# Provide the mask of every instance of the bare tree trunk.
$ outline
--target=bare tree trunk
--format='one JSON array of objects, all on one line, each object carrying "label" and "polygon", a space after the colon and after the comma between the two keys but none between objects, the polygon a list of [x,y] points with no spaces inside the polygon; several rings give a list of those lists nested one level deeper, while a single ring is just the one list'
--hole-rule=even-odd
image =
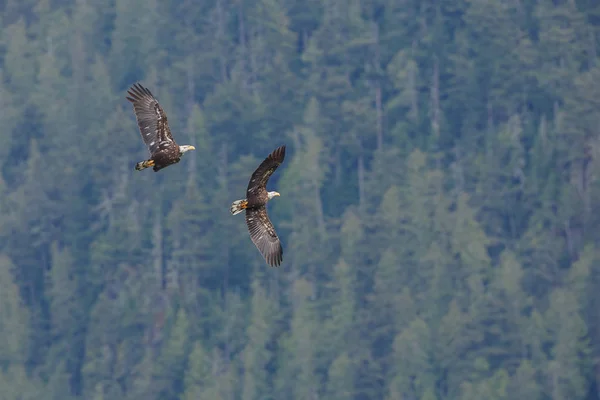
[{"label": "bare tree trunk", "polygon": [[462,167],[462,163],[460,150],[457,144],[454,148],[455,157],[455,161],[453,169],[455,180],[457,196],[464,191],[464,173]]},{"label": "bare tree trunk", "polygon": [[240,0],[238,2],[238,19],[239,39],[241,50],[241,54],[240,59],[242,84],[243,89],[248,90],[248,84],[246,76],[246,59],[248,52],[248,48],[246,40],[246,30],[244,20],[242,1]]},{"label": "bare tree trunk", "polygon": [[375,68],[378,73],[375,89],[376,118],[377,140],[377,150],[382,150],[383,146],[383,118],[382,95],[381,83],[379,75],[380,65],[381,67],[380,55],[379,32],[379,27],[377,23],[373,22],[373,32],[375,47],[375,57],[374,64]]},{"label": "bare tree trunk", "polygon": [[376,123],[377,131],[377,150],[383,150],[383,119],[382,96],[382,92],[380,82],[378,82],[375,89],[376,110],[377,114],[377,125]]},{"label": "bare tree trunk", "polygon": [[584,208],[583,220],[584,233],[587,226],[587,222],[592,213],[591,206],[591,197],[589,187],[589,185],[592,175],[593,156],[594,156],[592,147],[591,143],[586,143],[584,151],[584,158],[582,162],[581,173],[581,189]]},{"label": "bare tree trunk", "polygon": [[248,45],[247,49],[248,51],[250,75],[249,81],[251,93],[258,99],[258,93],[259,95],[258,86],[257,72],[259,69],[258,60],[257,60],[255,48],[259,46],[262,39],[256,32],[256,28],[252,27],[253,34],[251,35],[252,41]]},{"label": "bare tree trunk", "polygon": [[[216,6],[217,8],[217,14],[218,22],[216,39],[218,44],[224,43],[225,31],[225,19],[223,7],[222,2],[224,0],[217,0]],[[223,49],[219,49],[219,59],[221,78],[222,83],[227,81],[227,65],[225,57],[223,53]]]},{"label": "bare tree trunk", "polygon": [[[439,96],[439,64],[437,56],[435,56],[434,65],[434,69],[432,79],[430,102],[431,102],[431,108],[430,112],[431,116],[431,127],[436,145],[436,153],[435,159],[437,168],[441,170],[441,160],[439,155],[440,145],[440,113],[441,115]],[[438,185],[438,189],[441,193],[441,181]]]},{"label": "bare tree trunk", "polygon": [[319,188],[317,182],[314,182],[314,187],[315,199],[316,209],[318,221],[319,230],[323,238],[325,238],[326,232],[325,224],[324,219],[323,207]]},{"label": "bare tree trunk", "polygon": [[[71,61],[73,72],[73,81],[77,89],[81,89],[85,79],[85,73],[84,69],[87,65],[86,60],[86,50],[84,37],[84,33],[81,28],[81,24],[75,23],[75,31],[71,38]],[[80,14],[77,9],[81,8],[85,9],[87,4],[87,0],[76,0],[76,14]]]},{"label": "bare tree trunk", "polygon": [[[188,121],[192,121],[190,119],[195,102],[195,81],[194,83],[195,65],[194,58],[190,55],[188,58],[188,63],[186,71],[187,73],[187,97],[186,106]],[[189,164],[188,165],[188,172],[191,178],[195,180],[197,167],[197,152],[192,150]],[[188,123],[188,132],[187,132],[190,143],[195,143],[194,136],[195,133],[192,129],[192,124]]]},{"label": "bare tree trunk", "polygon": [[589,59],[590,64],[592,65],[596,65],[597,56],[596,43],[595,33],[593,29],[590,28],[589,34],[590,36],[590,40],[588,49],[589,49],[588,53],[590,58]]},{"label": "bare tree trunk", "polygon": [[188,57],[188,63],[186,71],[187,75],[187,101],[186,108],[189,114],[190,113],[195,102],[195,84],[194,80],[195,72],[195,61],[192,55]]},{"label": "bare tree trunk", "polygon": [[335,186],[338,187],[342,184],[342,176],[341,155],[340,146],[336,146],[335,155]]},{"label": "bare tree trunk", "polygon": [[491,100],[488,100],[487,107],[487,130],[488,134],[492,133],[494,129],[493,109],[493,108]]},{"label": "bare tree trunk", "polygon": [[155,216],[153,230],[153,241],[152,258],[154,261],[154,271],[157,284],[157,287],[163,289],[165,288],[164,272],[163,251],[163,244],[162,227],[161,218],[158,212]]},{"label": "bare tree trunk", "polygon": [[440,114],[439,91],[439,69],[438,60],[435,56],[434,67],[431,89],[431,125],[432,131],[436,140],[439,140],[440,132]]},{"label": "bare tree trunk", "polygon": [[[417,86],[418,67],[414,61],[410,63],[409,78],[409,88],[411,96],[411,103],[410,116],[414,124],[417,124],[419,119],[419,92]],[[412,46],[412,54],[416,51],[417,46],[416,41],[413,41]]]},{"label": "bare tree trunk", "polygon": [[74,84],[77,90],[79,90],[82,88],[85,78],[85,73],[84,69],[86,65],[86,57],[85,48],[83,40],[82,34],[78,29],[71,38],[72,42],[71,51],[71,61],[73,73],[72,75]]},{"label": "bare tree trunk", "polygon": [[358,178],[359,200],[359,207],[362,211],[363,208],[364,202],[364,181],[365,179],[364,174],[365,176],[364,167],[364,159],[361,150],[361,153],[358,158]]},{"label": "bare tree trunk", "polygon": [[[218,166],[218,180],[220,184],[221,189],[224,193],[228,193],[228,169],[227,144],[228,143],[224,142],[221,147],[220,154],[219,158],[221,161]],[[223,278],[223,290],[225,294],[228,289],[229,270],[230,254],[229,249],[229,245],[225,242],[222,243],[223,247],[220,252],[222,256],[222,263],[224,269]]]}]

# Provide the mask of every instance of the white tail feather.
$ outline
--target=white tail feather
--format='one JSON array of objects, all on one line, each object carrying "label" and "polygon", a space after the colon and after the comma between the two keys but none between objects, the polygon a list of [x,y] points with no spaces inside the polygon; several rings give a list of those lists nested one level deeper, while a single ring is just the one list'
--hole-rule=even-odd
[{"label": "white tail feather", "polygon": [[231,214],[234,215],[241,213],[246,207],[244,207],[245,204],[243,203],[246,203],[246,199],[241,199],[233,202],[230,208]]}]

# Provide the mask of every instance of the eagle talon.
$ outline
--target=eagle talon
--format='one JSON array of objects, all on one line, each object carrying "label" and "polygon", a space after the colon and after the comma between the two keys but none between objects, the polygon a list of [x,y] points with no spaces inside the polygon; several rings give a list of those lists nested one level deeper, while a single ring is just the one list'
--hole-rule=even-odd
[{"label": "eagle talon", "polygon": [[152,167],[156,164],[155,163],[154,160],[145,160],[147,161],[142,161],[137,163],[135,167],[136,170],[140,171],[147,168]]}]

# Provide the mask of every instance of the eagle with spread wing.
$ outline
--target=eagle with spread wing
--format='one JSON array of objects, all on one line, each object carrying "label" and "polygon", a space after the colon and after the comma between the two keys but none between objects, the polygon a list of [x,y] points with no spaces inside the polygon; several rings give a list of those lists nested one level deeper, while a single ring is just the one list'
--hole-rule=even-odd
[{"label": "eagle with spread wing", "polygon": [[126,97],[132,104],[142,138],[150,153],[151,158],[145,161],[138,162],[134,168],[139,171],[151,167],[156,172],[172,164],[178,163],[184,153],[191,150],[195,150],[195,146],[187,145],[179,146],[174,140],[168,125],[166,114],[156,99],[149,90],[136,82],[128,91],[129,96]]},{"label": "eagle with spread wing", "polygon": [[247,188],[246,199],[233,201],[230,210],[233,216],[246,209],[246,222],[250,235],[251,239],[260,252],[271,267],[279,266],[281,264],[283,252],[281,244],[274,227],[267,214],[266,207],[267,202],[280,194],[275,191],[266,191],[266,185],[270,177],[273,173],[284,160],[286,147],[284,145],[274,150],[259,166],[254,172],[251,177]]}]

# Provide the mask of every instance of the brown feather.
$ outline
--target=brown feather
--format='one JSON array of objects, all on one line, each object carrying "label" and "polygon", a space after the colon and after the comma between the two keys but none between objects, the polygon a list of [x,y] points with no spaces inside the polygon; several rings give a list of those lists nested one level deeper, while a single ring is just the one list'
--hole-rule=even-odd
[{"label": "brown feather", "polygon": [[265,259],[268,265],[275,267],[281,265],[283,252],[281,244],[274,227],[267,214],[266,208],[264,206],[255,208],[248,208],[246,211],[246,221],[251,239]]},{"label": "brown feather", "polygon": [[170,148],[176,148],[178,151],[178,146],[172,136],[168,123],[166,114],[156,99],[149,90],[136,82],[128,91],[129,96],[125,97],[133,104],[134,111],[139,129],[143,140],[147,147],[151,155],[163,150]]},{"label": "brown feather", "polygon": [[273,173],[284,160],[286,147],[285,144],[272,152],[259,166],[254,172],[251,177],[247,189],[247,196],[246,196],[250,206],[255,206],[264,205],[268,201],[266,185],[270,177]]}]

